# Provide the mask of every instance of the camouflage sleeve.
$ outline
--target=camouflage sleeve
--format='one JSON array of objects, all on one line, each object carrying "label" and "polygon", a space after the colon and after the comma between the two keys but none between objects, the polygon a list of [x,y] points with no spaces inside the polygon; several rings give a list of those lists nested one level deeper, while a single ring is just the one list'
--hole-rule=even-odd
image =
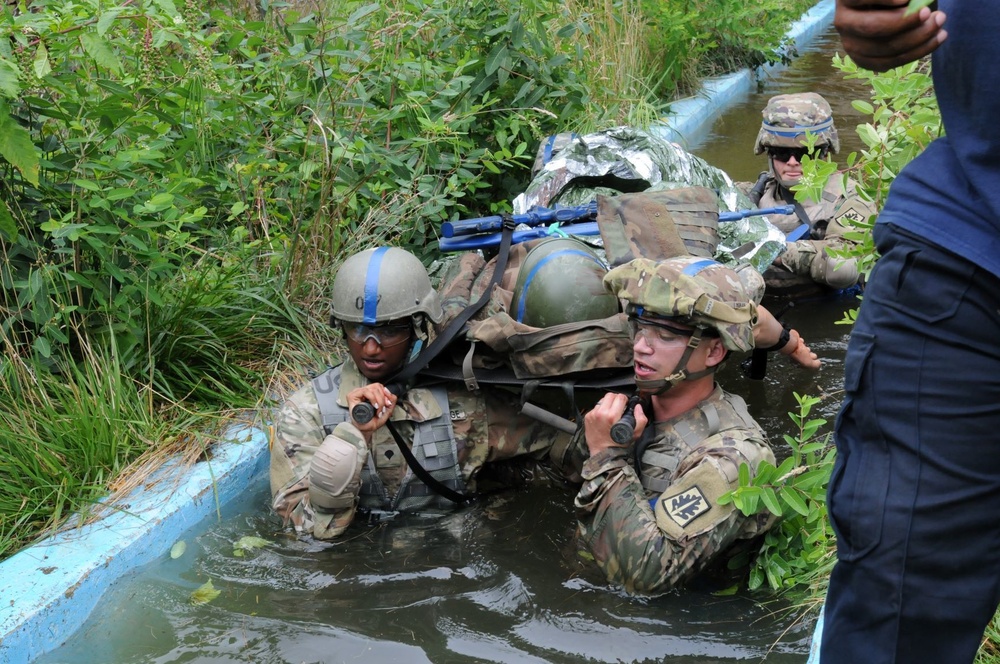
[{"label": "camouflage sleeve", "polygon": [[[283,520],[284,524],[291,524],[299,534],[309,533],[320,539],[327,539],[343,530],[349,524],[337,522],[342,515],[316,514],[309,502],[309,471],[315,453],[325,439],[320,412],[311,385],[308,384],[299,390],[281,407],[274,421],[270,446],[270,482],[272,497],[272,508]],[[366,446],[362,435],[351,423],[342,423],[337,426],[332,434],[356,446]],[[352,509],[349,516],[354,517]]]},{"label": "camouflage sleeve", "polygon": [[832,218],[828,224],[825,239],[837,241],[836,247],[842,246],[848,241],[844,234],[860,230],[859,225],[867,223],[871,217],[877,213],[877,209],[873,203],[863,200],[856,192],[854,186],[850,186],[845,196],[839,203],[833,213]]},{"label": "camouflage sleeve", "polygon": [[515,459],[530,461],[542,461],[548,458],[551,449],[556,445],[562,448],[569,444],[570,435],[520,413],[520,400],[515,394],[499,389],[486,390],[476,395],[463,390],[449,390],[452,422],[459,448],[459,456],[463,476],[469,489],[477,491],[476,478],[485,466]]},{"label": "camouflage sleeve", "polygon": [[604,450],[585,462],[583,473],[585,482],[575,500],[578,513],[579,537],[609,581],[620,584],[630,593],[654,594],[669,590],[703,569],[716,555],[730,546],[741,535],[743,516],[731,506],[717,505],[717,497],[733,487],[715,458],[706,456],[673,482],[652,507],[634,470],[628,463],[623,450]]}]

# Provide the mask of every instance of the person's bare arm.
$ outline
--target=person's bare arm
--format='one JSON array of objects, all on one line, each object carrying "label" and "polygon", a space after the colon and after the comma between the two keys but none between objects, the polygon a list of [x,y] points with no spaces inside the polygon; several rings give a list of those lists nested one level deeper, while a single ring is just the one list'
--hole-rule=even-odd
[{"label": "person's bare arm", "polygon": [[837,0],[835,26],[840,35],[845,51],[861,67],[881,72],[914,61],[934,51],[948,36],[943,27],[946,17],[943,12],[925,7],[907,17],[906,10],[910,0]]},{"label": "person's bare arm", "polygon": [[[756,348],[770,348],[779,342],[783,328],[781,324],[765,307],[758,305],[758,320],[753,330],[755,344]],[[805,343],[800,334],[794,329],[789,329],[789,340],[778,352],[789,357],[797,364],[806,369],[815,370],[821,368],[821,362],[818,357]]]}]

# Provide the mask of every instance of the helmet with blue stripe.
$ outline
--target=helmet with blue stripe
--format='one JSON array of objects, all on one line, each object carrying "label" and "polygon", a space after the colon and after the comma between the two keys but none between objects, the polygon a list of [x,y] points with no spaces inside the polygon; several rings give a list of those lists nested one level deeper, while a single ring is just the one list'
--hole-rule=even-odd
[{"label": "helmet with blue stripe", "polygon": [[620,312],[617,298],[605,290],[602,280],[608,269],[592,248],[577,239],[553,237],[540,240],[529,250],[519,268],[518,276],[512,292],[511,315],[519,322],[538,328],[546,328],[568,323],[607,318]]},{"label": "helmet with blue stripe", "polygon": [[430,281],[426,269],[418,258],[404,249],[393,247],[380,247],[363,251],[352,256],[343,263],[334,280],[331,313],[331,324],[336,325],[337,321],[375,325],[412,317],[419,326],[419,318],[425,316],[435,323],[440,322],[443,314],[439,298]]},{"label": "helmet with blue stripe", "polygon": [[605,287],[618,297],[628,302],[627,310],[630,315],[668,319],[718,335],[727,349],[735,351],[747,351],[754,348],[753,327],[757,319],[756,303],[750,298],[740,277],[734,270],[714,260],[690,256],[682,256],[659,261],[643,258],[635,259],[610,271],[604,278]]},{"label": "helmet with blue stripe", "polygon": [[839,137],[833,121],[833,112],[827,100],[817,93],[803,93],[778,95],[771,98],[762,112],[763,120],[755,145],[755,154],[760,154],[770,147],[798,148],[806,145],[806,135],[816,135],[815,148],[826,147],[833,153],[839,152]]}]

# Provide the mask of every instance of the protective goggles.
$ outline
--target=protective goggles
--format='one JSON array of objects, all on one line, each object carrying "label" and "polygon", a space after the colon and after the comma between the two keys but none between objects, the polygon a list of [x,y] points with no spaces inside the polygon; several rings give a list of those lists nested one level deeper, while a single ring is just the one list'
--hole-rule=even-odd
[{"label": "protective goggles", "polygon": [[628,316],[628,325],[630,339],[634,342],[641,335],[649,345],[669,345],[677,343],[685,343],[694,333],[694,329],[681,328],[662,320],[651,320],[634,316]]},{"label": "protective goggles", "polygon": [[360,323],[342,322],[342,328],[347,338],[360,345],[364,345],[370,338],[383,348],[388,348],[409,341],[411,337],[411,324],[388,324],[373,326]]},{"label": "protective goggles", "polygon": [[825,158],[828,152],[828,147],[823,146],[815,149],[811,152],[806,148],[771,147],[767,149],[768,155],[775,160],[784,163],[789,161],[793,156],[799,163],[807,154],[812,159]]}]

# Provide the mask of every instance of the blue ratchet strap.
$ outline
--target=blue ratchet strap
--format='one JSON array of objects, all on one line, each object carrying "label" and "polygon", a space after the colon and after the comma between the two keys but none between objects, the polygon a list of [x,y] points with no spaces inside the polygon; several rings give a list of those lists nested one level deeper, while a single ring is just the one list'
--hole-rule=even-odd
[{"label": "blue ratchet strap", "polygon": [[786,242],[794,242],[804,238],[810,231],[810,227],[808,223],[803,223],[792,231],[786,235]]},{"label": "blue ratchet strap", "polygon": [[557,222],[547,227],[546,234],[551,236],[556,237],[568,238],[569,236],[560,226],[560,222]]}]

